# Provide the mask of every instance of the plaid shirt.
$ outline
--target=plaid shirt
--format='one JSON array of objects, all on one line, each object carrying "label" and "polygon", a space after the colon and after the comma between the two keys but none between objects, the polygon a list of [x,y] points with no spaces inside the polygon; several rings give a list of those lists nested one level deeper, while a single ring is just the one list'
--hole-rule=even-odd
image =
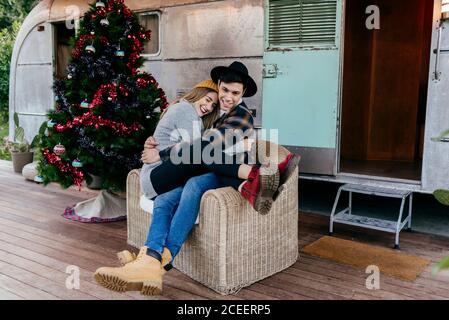
[{"label": "plaid shirt", "polygon": [[224,115],[215,121],[214,125],[214,129],[219,130],[222,135],[224,135],[226,130],[241,130],[249,135],[251,134],[254,128],[253,125],[254,121],[251,110],[249,110],[244,102],[233,108],[230,112]]},{"label": "plaid shirt", "polygon": [[[247,107],[243,100],[239,105],[235,106],[231,111],[225,114],[215,121],[213,128],[206,131],[203,136],[203,140],[210,140],[210,136],[214,137],[212,144],[217,145],[221,143],[224,146],[226,138],[230,131],[235,132],[235,130],[240,130],[243,135],[239,137],[248,138],[254,134],[254,120],[251,111]],[[162,161],[168,161],[172,146],[158,152]],[[229,148],[229,143],[225,146]]]}]

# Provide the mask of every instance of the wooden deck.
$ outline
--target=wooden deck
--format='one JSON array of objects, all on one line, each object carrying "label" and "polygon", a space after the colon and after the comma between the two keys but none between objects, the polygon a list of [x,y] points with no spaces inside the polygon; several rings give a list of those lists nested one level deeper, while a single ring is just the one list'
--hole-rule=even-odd
[{"label": "wooden deck", "polygon": [[[96,192],[87,190],[80,192],[74,189],[62,190],[58,185],[43,186],[27,181],[19,174],[13,173],[11,162],[0,161],[0,299],[194,299],[400,299],[449,299],[449,276],[446,271],[434,278],[430,275],[430,265],[415,282],[408,282],[381,275],[380,290],[368,290],[365,285],[367,275],[364,270],[302,254],[296,264],[284,271],[241,290],[237,295],[222,296],[194,281],[176,270],[172,270],[165,276],[164,293],[159,297],[142,297],[139,292],[114,293],[97,285],[92,275],[99,266],[117,265],[115,253],[124,249],[136,250],[126,245],[126,221],[106,224],[85,224],[64,219],[60,216],[66,206],[95,196]],[[428,258],[435,262],[449,254],[449,239],[411,232],[401,234],[401,247],[404,252]],[[327,234],[328,219],[321,216],[300,213],[299,226],[300,248]],[[335,236],[390,247],[393,242],[392,236],[384,233],[340,226],[336,230]],[[80,268],[80,288],[76,290],[67,290],[66,285],[67,274],[65,269],[72,264]]]}]

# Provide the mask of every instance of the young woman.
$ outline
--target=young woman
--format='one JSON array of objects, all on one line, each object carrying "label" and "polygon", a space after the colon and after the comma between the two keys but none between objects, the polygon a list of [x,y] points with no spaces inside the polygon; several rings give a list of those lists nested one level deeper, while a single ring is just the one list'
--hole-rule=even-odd
[{"label": "young woman", "polygon": [[[205,80],[195,85],[191,91],[166,109],[163,113],[154,133],[159,143],[158,148],[162,150],[183,142],[189,142],[201,137],[204,130],[212,127],[214,122],[219,117],[218,98],[218,86],[211,80]],[[142,252],[134,263],[138,263],[142,259],[150,259],[150,263],[146,264],[149,269],[145,271],[146,275],[150,270],[151,277],[145,282],[135,280],[142,277],[129,269],[134,264],[130,262],[121,268],[111,268],[107,267],[99,268],[95,273],[95,280],[106,288],[118,291],[135,290],[141,290],[146,294],[152,294],[162,286],[160,278],[163,271],[161,263]],[[151,245],[153,254],[163,247],[170,223],[163,214],[154,213],[147,242]],[[158,181],[152,181],[151,172],[163,163],[159,161],[151,164],[144,164],[140,176],[141,189],[147,198],[152,199],[159,195],[155,192],[153,184]],[[122,255],[132,255],[127,251],[119,253],[119,257],[122,261],[127,258]],[[165,250],[164,257],[167,262],[171,261],[171,256],[166,256],[169,252]],[[145,160],[145,150],[142,155],[142,159]],[[121,281],[125,277],[127,282]]]},{"label": "young woman", "polygon": [[[219,109],[217,105],[218,99],[218,86],[211,80],[204,80],[196,85],[191,91],[164,111],[153,135],[159,143],[157,150],[163,150],[182,142],[190,142],[201,137],[204,130],[211,128],[214,122],[219,116]],[[143,192],[148,199],[153,199],[159,194],[155,191],[154,184],[156,181],[152,181],[151,174],[154,169],[162,164],[162,160],[151,164],[144,163],[140,176],[141,188]],[[145,150],[142,154],[142,159],[145,160]]]}]

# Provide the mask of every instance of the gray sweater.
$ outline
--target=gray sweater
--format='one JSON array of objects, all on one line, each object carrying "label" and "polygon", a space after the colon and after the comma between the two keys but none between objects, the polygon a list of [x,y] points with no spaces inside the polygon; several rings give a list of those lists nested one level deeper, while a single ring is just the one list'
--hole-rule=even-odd
[{"label": "gray sweater", "polygon": [[[153,135],[156,140],[159,144],[157,148],[160,151],[172,146],[183,141],[189,141],[191,142],[201,137],[203,128],[203,124],[201,119],[198,115],[193,105],[185,100],[181,100],[180,102],[170,106],[165,114],[159,122]],[[140,182],[142,191],[149,200],[157,196],[151,180],[151,171],[162,163],[161,161],[151,164],[144,164],[140,176]]]}]

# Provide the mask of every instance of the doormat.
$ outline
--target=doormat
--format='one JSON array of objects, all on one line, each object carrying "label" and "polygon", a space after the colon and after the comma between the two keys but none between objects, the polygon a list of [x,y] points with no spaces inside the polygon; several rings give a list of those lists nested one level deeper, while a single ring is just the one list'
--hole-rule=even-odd
[{"label": "doormat", "polygon": [[430,261],[417,256],[406,254],[395,250],[332,237],[325,236],[303,248],[303,252],[314,256],[354,266],[364,268],[373,265],[377,266],[382,273],[408,281],[414,281],[423,271],[429,265]]}]

